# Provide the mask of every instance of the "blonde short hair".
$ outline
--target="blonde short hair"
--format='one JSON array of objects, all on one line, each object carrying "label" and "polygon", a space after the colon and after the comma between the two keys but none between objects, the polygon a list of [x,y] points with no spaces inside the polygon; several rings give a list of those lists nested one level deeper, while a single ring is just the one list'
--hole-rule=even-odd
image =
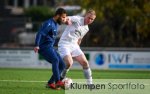
[{"label": "blonde short hair", "polygon": [[96,14],[95,10],[91,9],[89,9],[86,13],[86,14],[90,14],[89,13],[93,15],[97,15]]}]

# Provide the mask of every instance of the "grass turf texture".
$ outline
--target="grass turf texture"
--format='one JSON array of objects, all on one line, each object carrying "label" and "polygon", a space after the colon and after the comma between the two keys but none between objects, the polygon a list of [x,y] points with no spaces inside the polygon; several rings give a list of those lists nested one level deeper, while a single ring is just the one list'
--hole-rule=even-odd
[{"label": "grass turf texture", "polygon": [[[4,68],[0,68],[0,94],[64,94],[64,90],[53,90],[46,88],[45,89],[46,81],[48,80],[51,75],[51,69],[16,69]],[[150,71],[144,71],[140,70],[136,71],[132,70],[92,70],[93,75],[93,79],[150,79]],[[67,76],[68,77],[74,79],[84,79],[83,73],[82,70],[70,70]],[[27,81],[31,81],[31,82],[29,82]],[[32,82],[32,81],[36,81],[34,82]]]}]

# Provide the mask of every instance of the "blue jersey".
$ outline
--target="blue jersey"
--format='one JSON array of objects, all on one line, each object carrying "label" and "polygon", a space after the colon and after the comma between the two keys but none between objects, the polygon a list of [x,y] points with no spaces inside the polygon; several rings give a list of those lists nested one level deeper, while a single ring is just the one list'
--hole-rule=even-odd
[{"label": "blue jersey", "polygon": [[58,25],[53,19],[54,18],[52,18],[48,20],[43,23],[38,32],[36,36],[35,45],[40,47],[41,49],[41,47],[52,46],[54,45],[56,36],[58,31],[57,29]]}]

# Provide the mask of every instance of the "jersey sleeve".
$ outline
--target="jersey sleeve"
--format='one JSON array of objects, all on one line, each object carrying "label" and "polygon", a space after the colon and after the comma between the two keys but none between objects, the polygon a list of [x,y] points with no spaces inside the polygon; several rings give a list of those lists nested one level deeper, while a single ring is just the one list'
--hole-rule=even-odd
[{"label": "jersey sleeve", "polygon": [[39,46],[42,35],[41,33],[40,35],[39,31],[36,36],[35,43],[36,46]]},{"label": "jersey sleeve", "polygon": [[42,36],[47,36],[48,32],[52,30],[50,30],[51,28],[51,27],[50,23],[44,23],[40,28],[36,36],[35,43],[36,46],[39,46],[40,44],[40,43]]},{"label": "jersey sleeve", "polygon": [[78,22],[79,21],[79,17],[77,16],[68,16],[69,19],[73,22]]},{"label": "jersey sleeve", "polygon": [[81,39],[82,39],[89,30],[88,26],[85,26],[83,27],[80,26],[75,29],[76,34],[78,32]]}]

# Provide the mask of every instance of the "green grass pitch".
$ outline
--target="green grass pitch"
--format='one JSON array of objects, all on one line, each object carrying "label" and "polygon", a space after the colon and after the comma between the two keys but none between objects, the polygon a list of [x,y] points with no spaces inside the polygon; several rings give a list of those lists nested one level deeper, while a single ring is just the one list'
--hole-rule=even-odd
[{"label": "green grass pitch", "polygon": [[[51,75],[51,69],[20,69],[0,68],[0,94],[64,94],[64,90],[53,90],[46,88],[45,87],[46,81],[48,80]],[[150,71],[146,70],[144,71],[140,70],[136,71],[132,70],[92,70],[93,75],[93,79],[150,79]],[[84,78],[82,70],[70,70],[67,76],[70,78],[75,79],[84,79]]]}]

